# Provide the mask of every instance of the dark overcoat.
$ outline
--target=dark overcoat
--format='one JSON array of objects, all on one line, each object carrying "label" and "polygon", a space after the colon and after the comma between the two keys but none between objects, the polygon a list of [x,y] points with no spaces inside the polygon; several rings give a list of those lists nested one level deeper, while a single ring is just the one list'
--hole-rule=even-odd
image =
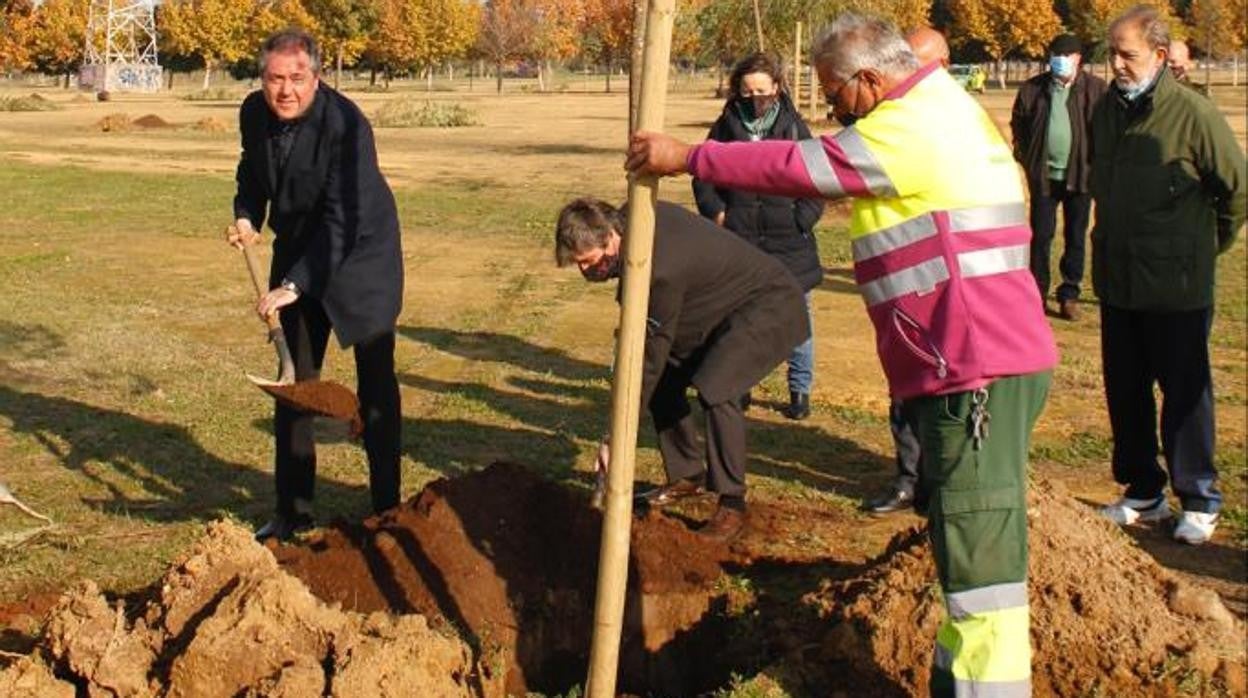
[{"label": "dark overcoat", "polygon": [[[1010,124],[1015,158],[1023,167],[1029,188],[1033,195],[1049,195],[1047,135],[1053,75],[1046,71],[1030,78],[1021,86],[1013,104]],[[1093,111],[1106,92],[1107,86],[1104,80],[1081,68],[1071,86],[1066,105],[1071,125],[1071,146],[1066,171],[1066,186],[1068,191],[1078,193],[1090,192],[1091,162],[1091,126]]]},{"label": "dark overcoat", "polygon": [[644,362],[642,404],[648,404],[660,377],[669,365],[692,369],[692,383],[706,402],[712,405],[743,396],[812,333],[801,287],[780,262],[709,221],[677,205],[659,201],[657,210]]},{"label": "dark overcoat", "polygon": [[[824,210],[824,200],[814,198],[794,198],[766,195],[719,187],[695,178],[692,185],[699,212],[713,220],[720,212],[725,214],[724,226],[760,249],[778,258],[795,277],[804,290],[814,289],[822,280],[823,274],[813,230]],[[770,131],[765,135],[764,140],[802,140],[812,138],[811,133],[787,95],[782,93],[780,97],[780,112]],[[750,141],[751,137],[735,107],[735,100],[730,100],[708,134],[708,139],[723,142]]]},{"label": "dark overcoat", "polygon": [[321,302],[343,347],[351,346],[394,329],[402,304],[403,268],[398,217],[393,195],[379,169],[371,126],[355,104],[323,83],[297,129],[285,169],[279,174],[269,135],[277,120],[259,91],[248,95],[239,112],[242,152],[236,175],[235,217],[250,219],[257,231],[266,219],[275,234],[269,287],[276,287],[284,278],[294,282],[305,296]]}]

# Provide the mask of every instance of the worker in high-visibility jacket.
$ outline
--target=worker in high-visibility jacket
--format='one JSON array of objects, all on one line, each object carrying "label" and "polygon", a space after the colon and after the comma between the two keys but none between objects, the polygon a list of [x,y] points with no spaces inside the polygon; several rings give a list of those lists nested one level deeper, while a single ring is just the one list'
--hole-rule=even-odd
[{"label": "worker in high-visibility jacket", "polygon": [[798,142],[770,141],[689,145],[657,133],[632,134],[627,166],[638,173],[665,175],[686,172],[718,186],[795,197],[854,198],[850,227],[855,276],[876,331],[877,349],[893,396],[915,409],[922,452],[922,485],[927,493],[930,536],[948,614],[937,634],[930,690],[934,696],[1022,696],[1030,694],[1029,612],[1027,590],[1026,464],[1031,429],[1045,401],[1057,352],[1028,263],[1030,233],[1021,183],[1010,149],[987,114],[937,63],[920,66],[902,36],[888,22],[844,13],[816,39],[812,55],[828,100],[839,120],[853,124],[833,135]]}]

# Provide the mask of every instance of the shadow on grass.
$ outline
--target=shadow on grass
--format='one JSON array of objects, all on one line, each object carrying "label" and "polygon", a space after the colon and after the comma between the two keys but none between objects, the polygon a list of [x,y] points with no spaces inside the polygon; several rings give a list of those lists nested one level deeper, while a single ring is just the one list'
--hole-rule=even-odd
[{"label": "shadow on grass", "polygon": [[[32,437],[67,468],[108,491],[104,498],[82,497],[82,502],[109,513],[125,513],[156,521],[171,521],[216,516],[226,511],[259,517],[270,512],[269,499],[255,494],[272,492],[272,476],[249,465],[227,461],[204,449],[184,426],[159,422],[65,398],[26,392],[0,385],[0,412],[12,422],[12,432]],[[345,496],[350,488],[330,483],[318,483],[323,497]]]},{"label": "shadow on grass", "polygon": [[400,326],[397,331],[400,336],[470,360],[481,361],[502,362],[537,373],[550,373],[561,378],[573,380],[588,380],[605,376],[609,371],[608,367],[572,357],[562,350],[535,345],[515,336],[493,332],[473,331],[459,331],[445,328]]},{"label": "shadow on grass", "polygon": [[[599,439],[608,418],[610,391],[594,385],[576,385],[533,377],[511,376],[505,380],[523,393],[472,382],[452,382],[406,373],[399,378],[403,384],[436,394],[456,394],[535,430],[518,444],[521,450],[500,454],[497,448],[487,448],[482,453],[512,460],[531,452],[533,444],[549,453],[542,465],[561,476],[570,476],[577,448],[568,437],[592,441]],[[864,448],[852,441],[807,424],[785,423],[749,419],[750,472],[850,497],[863,497],[890,482],[895,472],[891,458]],[[399,330],[403,336],[470,360],[506,363],[534,374],[546,374],[569,380],[586,380],[606,376],[607,367],[574,358],[560,350],[538,346],[516,336],[490,332],[467,332],[425,327],[404,327]],[[457,470],[456,464],[447,461],[447,453],[426,453],[416,445],[412,455],[438,469]],[[644,424],[640,431],[641,446],[656,447],[653,428]],[[464,422],[466,430],[488,431],[490,427]],[[503,434],[504,445],[511,446],[511,438]],[[417,427],[411,438],[422,438]]]}]

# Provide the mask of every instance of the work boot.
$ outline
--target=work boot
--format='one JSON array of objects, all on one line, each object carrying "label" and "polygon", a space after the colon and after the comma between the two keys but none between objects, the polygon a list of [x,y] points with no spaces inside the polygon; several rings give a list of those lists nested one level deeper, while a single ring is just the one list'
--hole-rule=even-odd
[{"label": "work boot", "polygon": [[1151,499],[1135,499],[1124,496],[1112,504],[1101,508],[1099,512],[1102,516],[1119,525],[1129,525],[1140,522],[1160,521],[1172,517],[1172,512],[1164,494]]},{"label": "work boot", "polygon": [[781,413],[790,420],[803,420],[810,416],[809,393],[791,392],[790,397],[790,404]]},{"label": "work boot", "polygon": [[739,535],[745,526],[745,510],[720,504],[711,519],[698,530],[698,534],[708,540],[721,543],[729,543]]},{"label": "work boot", "polygon": [[1079,311],[1077,299],[1072,298],[1068,298],[1059,301],[1059,316],[1068,321],[1077,321],[1079,317]]}]

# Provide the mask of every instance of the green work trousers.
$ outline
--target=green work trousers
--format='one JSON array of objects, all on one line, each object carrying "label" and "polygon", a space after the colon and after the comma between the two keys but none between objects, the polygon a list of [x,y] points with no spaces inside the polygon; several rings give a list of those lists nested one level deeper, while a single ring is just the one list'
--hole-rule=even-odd
[{"label": "green work trousers", "polygon": [[947,615],[939,629],[930,691],[933,696],[1030,696],[1030,639],[1026,584],[1027,560],[1026,471],[1031,430],[1044,405],[1052,378],[1049,371],[998,379],[979,390],[906,400],[908,409],[914,409],[922,452],[922,486],[929,496],[929,529],[940,584],[945,596]]}]

